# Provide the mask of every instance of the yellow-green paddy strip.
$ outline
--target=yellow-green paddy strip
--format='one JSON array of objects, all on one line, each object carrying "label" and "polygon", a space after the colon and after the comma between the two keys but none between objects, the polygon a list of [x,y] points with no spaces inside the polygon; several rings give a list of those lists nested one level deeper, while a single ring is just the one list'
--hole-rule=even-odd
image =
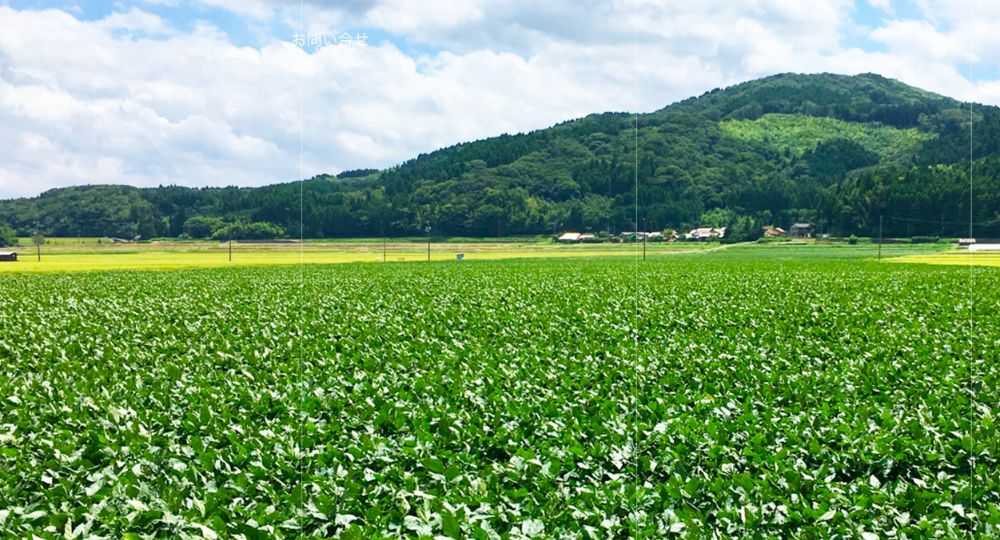
[{"label": "yellow-green paddy strip", "polygon": [[938,253],[910,255],[888,259],[886,262],[942,265],[977,266],[1000,267],[1000,252],[972,252],[964,251],[951,251]]},{"label": "yellow-green paddy strip", "polygon": [[[384,256],[381,244],[252,244],[235,244],[231,262],[228,249],[217,244],[162,243],[158,244],[136,244],[100,247],[89,245],[63,246],[44,246],[40,262],[33,248],[18,248],[19,262],[0,262],[0,273],[70,272],[116,270],[156,270],[310,264],[333,264],[367,262],[418,262],[427,260],[427,246],[415,243],[387,244]],[[431,261],[455,261],[457,255],[462,254],[465,260],[487,260],[529,258],[636,256],[637,246],[630,244],[579,245],[478,243],[462,244],[443,243],[431,245]],[[665,254],[698,252],[720,247],[703,244],[660,244],[646,246],[650,256]]]}]

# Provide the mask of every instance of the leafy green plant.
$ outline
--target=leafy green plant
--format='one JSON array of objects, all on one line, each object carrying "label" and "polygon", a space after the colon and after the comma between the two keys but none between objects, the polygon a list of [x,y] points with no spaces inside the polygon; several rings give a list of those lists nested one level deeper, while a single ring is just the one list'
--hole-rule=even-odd
[{"label": "leafy green plant", "polygon": [[[977,272],[967,304],[968,269],[877,264],[855,259],[820,263],[796,257],[748,258],[735,249],[638,263],[609,259],[438,264],[276,268],[4,276],[6,301],[0,311],[0,348],[0,535],[7,537],[243,538],[755,538],[995,537],[1000,525],[1000,440],[996,428],[1000,368],[989,345],[1000,340],[999,273]],[[781,245],[756,250],[782,253]]]}]

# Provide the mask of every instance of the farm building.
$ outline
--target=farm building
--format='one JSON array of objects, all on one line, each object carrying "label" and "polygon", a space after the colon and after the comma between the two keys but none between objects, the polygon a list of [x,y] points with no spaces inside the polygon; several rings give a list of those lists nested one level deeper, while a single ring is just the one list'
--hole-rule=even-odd
[{"label": "farm building", "polygon": [[0,252],[0,262],[15,262],[19,259],[17,253],[11,252]]},{"label": "farm building", "polygon": [[764,228],[764,237],[771,238],[783,237],[787,234],[785,230],[779,227],[768,226]]},{"label": "farm building", "polygon": [[974,238],[959,238],[958,241],[958,245],[961,247],[967,247],[976,244],[976,239]]},{"label": "farm building", "polygon": [[557,242],[566,243],[576,243],[580,241],[581,234],[573,232],[566,232],[557,238]]},{"label": "farm building", "polygon": [[584,243],[594,243],[601,242],[601,239],[597,235],[590,233],[584,233],[579,235],[578,241]]},{"label": "farm building", "polygon": [[647,240],[648,241],[654,241],[654,235],[663,235],[660,233],[654,233],[639,231],[640,232],[630,231],[625,231],[620,233],[619,238],[624,242],[630,242]]},{"label": "farm building", "polygon": [[703,227],[694,229],[685,235],[685,239],[693,241],[705,241],[724,238],[727,230],[726,227],[719,228]]},{"label": "farm building", "polygon": [[811,238],[812,236],[813,226],[808,223],[796,223],[791,226],[788,232],[788,236],[792,237],[801,238]]}]

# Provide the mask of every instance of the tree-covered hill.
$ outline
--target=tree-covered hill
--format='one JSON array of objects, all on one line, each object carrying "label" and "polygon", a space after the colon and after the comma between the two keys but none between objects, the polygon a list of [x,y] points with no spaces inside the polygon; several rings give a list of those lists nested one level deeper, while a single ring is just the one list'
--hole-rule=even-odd
[{"label": "tree-covered hill", "polygon": [[622,113],[596,114],[526,134],[505,135],[444,148],[382,171],[366,169],[259,188],[132,188],[117,186],[91,186],[54,190],[32,199],[0,201],[0,217],[24,235],[36,229],[51,236],[201,236],[229,225],[231,230],[253,230],[252,223],[269,223],[298,236],[301,187],[305,236],[334,237],[421,234],[428,225],[436,235],[489,236],[552,232],[558,229],[618,231],[635,227],[636,195],[641,229],[728,225],[738,238],[754,238],[764,225],[809,221],[833,235],[872,235],[883,215],[886,235],[964,235],[968,233],[971,135],[973,218],[975,234],[1000,237],[1000,108],[966,104],[872,74],[854,76],[782,74],[709,92],[639,116]]}]

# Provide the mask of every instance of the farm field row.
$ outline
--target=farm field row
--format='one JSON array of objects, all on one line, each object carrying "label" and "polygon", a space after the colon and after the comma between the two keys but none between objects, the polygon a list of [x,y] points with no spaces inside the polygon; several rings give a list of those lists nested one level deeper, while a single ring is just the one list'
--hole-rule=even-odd
[{"label": "farm field row", "polygon": [[[228,245],[216,243],[165,242],[145,244],[117,244],[96,246],[91,244],[60,244],[44,247],[40,262],[32,249],[19,249],[20,260],[15,263],[0,264],[0,274],[7,272],[64,272],[97,270],[207,268],[244,266],[336,264],[358,262],[407,262],[428,261],[427,245],[412,242],[386,244],[384,250],[382,243],[325,243],[319,242],[270,244],[234,243],[231,262]],[[583,245],[487,243],[440,243],[431,245],[431,261],[455,261],[458,254],[469,260],[486,259],[586,257],[633,256],[642,248],[634,244],[605,244]],[[723,247],[716,244],[647,244],[647,252],[652,255],[699,252]]]},{"label": "farm field row", "polygon": [[0,312],[0,358],[0,536],[170,538],[790,538],[985,538],[1000,535],[1000,442],[995,423],[1000,411],[1000,273],[988,267],[970,270],[949,266],[875,264],[866,251],[739,247],[715,253],[655,257],[641,265],[625,257],[418,264],[306,266],[295,272],[275,267],[136,272],[5,275],[5,301]]},{"label": "farm field row", "polygon": [[[318,242],[269,244],[265,243],[234,243],[231,261],[228,245],[212,242],[160,242],[145,244],[92,244],[58,243],[44,246],[40,262],[30,248],[19,248],[20,261],[14,263],[0,263],[0,275],[12,272],[62,272],[116,270],[162,270],[192,268],[217,268],[247,266],[336,264],[366,262],[427,262],[427,245],[413,242],[386,243],[358,242]],[[431,245],[431,259],[435,261],[455,261],[458,253],[468,260],[487,260],[533,258],[626,257],[634,258],[642,252],[642,245],[626,244],[564,245],[548,243],[439,243]],[[729,252],[742,257],[772,259],[825,258],[832,259],[877,257],[877,246],[869,244],[852,245],[829,243],[722,244],[706,243],[650,243],[645,246],[649,258],[668,255]],[[883,246],[883,257],[915,256],[912,262],[935,262],[934,255],[948,247],[937,245],[894,244]]]},{"label": "farm field row", "polygon": [[925,264],[959,266],[983,266],[1000,267],[1000,252],[981,252],[957,251],[958,250],[939,253],[929,253],[903,256],[892,260],[892,262]]}]

